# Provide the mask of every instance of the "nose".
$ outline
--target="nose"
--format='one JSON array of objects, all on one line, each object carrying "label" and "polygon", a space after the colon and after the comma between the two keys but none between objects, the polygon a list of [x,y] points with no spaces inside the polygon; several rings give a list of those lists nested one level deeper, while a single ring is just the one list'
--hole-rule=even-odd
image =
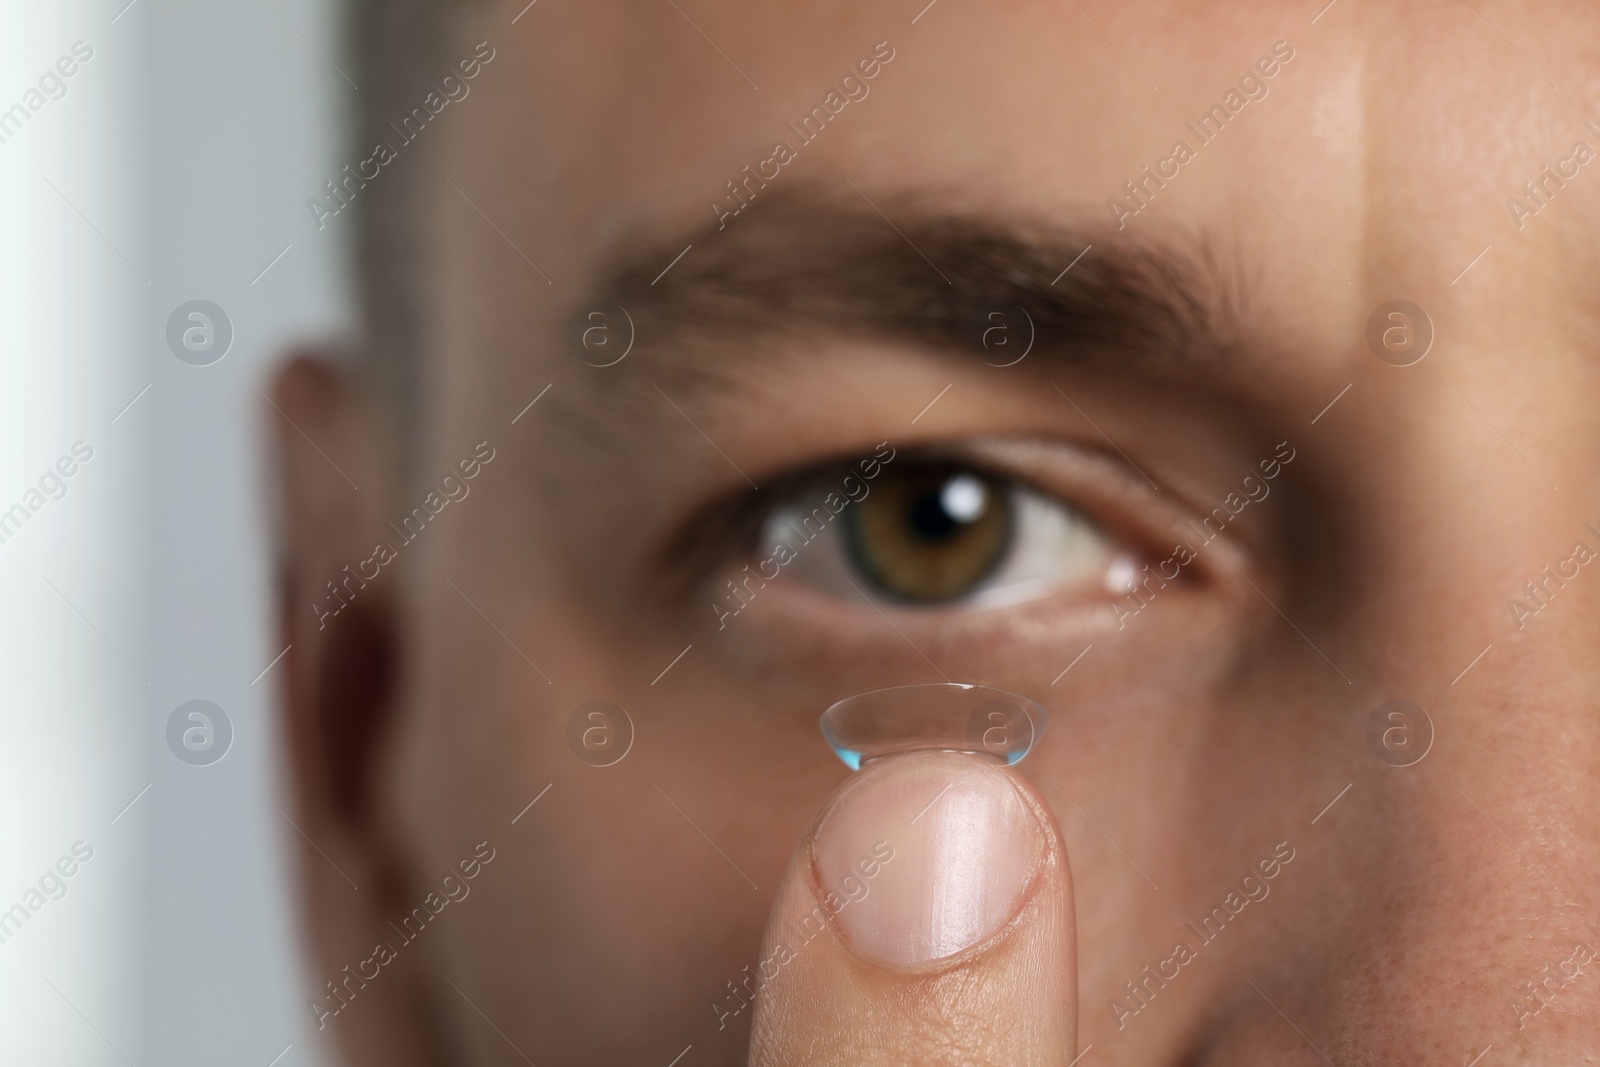
[{"label": "nose", "polygon": [[1350,792],[1321,818],[1302,853],[1309,868],[1321,864],[1328,885],[1320,934],[1307,959],[1268,981],[1252,1010],[1328,1023],[1310,1026],[1289,1059],[1306,1055],[1312,1043],[1335,1063],[1562,1064],[1594,1061],[1600,1047],[1600,656],[1600,538],[1584,515],[1582,493],[1557,493],[1515,461],[1478,475],[1483,491],[1464,494],[1437,450],[1423,449],[1433,458],[1391,468],[1412,504],[1373,522],[1384,530],[1382,559],[1370,558],[1350,633],[1365,633],[1366,674],[1376,682],[1374,696],[1352,706],[1340,728],[1351,759]]}]

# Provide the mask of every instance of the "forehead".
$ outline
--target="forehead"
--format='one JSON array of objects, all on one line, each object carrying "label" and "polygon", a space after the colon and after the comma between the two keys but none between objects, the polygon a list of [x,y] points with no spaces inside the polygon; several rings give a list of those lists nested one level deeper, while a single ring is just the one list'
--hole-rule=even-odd
[{"label": "forehead", "polygon": [[887,177],[1052,210],[1103,206],[1146,163],[1154,165],[1179,139],[1203,147],[1186,125],[1219,103],[1278,41],[1295,54],[1268,83],[1270,105],[1253,100],[1170,195],[1196,203],[1235,193],[1238,175],[1315,167],[1322,196],[1354,204],[1378,181],[1402,193],[1427,183],[1479,200],[1434,205],[1433,213],[1504,210],[1505,182],[1581,134],[1588,64],[1574,27],[1598,21],[1586,7],[1524,20],[1502,15],[1513,41],[1471,5],[1425,4],[1381,8],[1340,0],[1319,14],[1269,3],[981,3],[936,0],[932,5],[744,4],[667,0],[663,3],[534,7],[506,37],[520,91],[500,115],[527,129],[525,172],[540,175],[567,215],[580,205],[625,211],[639,201],[709,200],[726,179],[769,155],[774,141],[796,139],[788,124],[811,111],[878,42],[886,41],[896,57],[872,83],[870,101],[853,102],[806,152],[810,172],[845,172],[862,185]]},{"label": "forehead", "polygon": [[[592,293],[601,265],[620,248],[714,240],[749,221],[742,204],[783,191],[829,186],[892,221],[903,210],[1073,223],[1142,238],[1173,232],[1201,233],[1221,247],[1224,263],[1269,307],[1332,353],[1358,345],[1367,309],[1396,296],[1417,301],[1491,348],[1517,333],[1510,323],[1534,314],[1558,330],[1571,297],[1593,281],[1600,162],[1585,166],[1542,202],[1523,191],[1550,166],[1570,175],[1575,144],[1600,145],[1577,103],[1598,91],[1591,45],[1600,14],[1586,6],[1494,21],[1471,5],[1421,3],[1393,9],[1344,0],[1300,10],[1270,3],[935,2],[930,5],[760,4],[665,0],[646,4],[496,5],[476,31],[503,52],[492,89],[451,130],[455,156],[469,158],[501,231],[542,274],[507,278],[522,261],[481,252],[501,240],[462,204],[445,206],[445,337],[507,329],[469,325],[509,316],[551,327]],[[1518,215],[1509,202],[1518,196],[1538,213]],[[1478,276],[1453,286],[1470,262]]]}]

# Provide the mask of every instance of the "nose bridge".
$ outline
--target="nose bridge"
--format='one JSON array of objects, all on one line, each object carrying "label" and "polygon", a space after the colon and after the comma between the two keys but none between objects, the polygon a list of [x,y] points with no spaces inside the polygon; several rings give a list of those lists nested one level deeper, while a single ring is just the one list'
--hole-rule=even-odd
[{"label": "nose bridge", "polygon": [[1351,792],[1351,863],[1360,868],[1353,899],[1341,903],[1329,952],[1345,1039],[1360,1048],[1376,1033],[1407,1051],[1407,1062],[1466,1062],[1488,1046],[1529,1063],[1566,1062],[1600,1047],[1600,708],[1600,523],[1588,519],[1589,430],[1561,410],[1582,403],[1524,379],[1492,396],[1510,412],[1541,398],[1552,418],[1567,423],[1564,433],[1543,433],[1533,419],[1517,423],[1563,487],[1553,487],[1445,381],[1434,385],[1427,411],[1396,436],[1394,458],[1373,476],[1375,547],[1360,594],[1377,694],[1351,712],[1346,740],[1361,747]]},{"label": "nose bridge", "polygon": [[1427,1062],[1464,1062],[1487,1046],[1528,1057],[1514,1062],[1569,1062],[1540,1058],[1561,1049],[1569,1053],[1600,1048],[1600,834],[1596,824],[1600,801],[1593,730],[1572,728],[1592,704],[1576,707],[1564,691],[1539,699],[1520,686],[1494,682],[1487,692],[1435,705],[1433,748],[1413,766],[1395,766],[1375,758],[1355,784],[1351,817],[1361,824],[1359,887],[1330,943],[1346,1040],[1360,1046],[1377,1033]]},{"label": "nose bridge", "polygon": [[1347,408],[1329,438],[1350,540],[1340,564],[1344,586],[1328,594],[1348,606],[1343,629],[1359,690],[1340,733],[1353,758],[1350,795],[1321,824],[1342,820],[1338,882],[1350,895],[1329,899],[1323,995],[1341,1008],[1329,1013],[1353,1062],[1466,1062],[1492,1046],[1480,1062],[1582,1063],[1600,1049],[1600,622],[1600,500],[1595,492],[1600,433],[1591,399],[1600,388],[1585,342],[1568,334],[1560,316],[1530,315],[1526,287],[1547,268],[1531,246],[1507,249],[1500,268],[1523,268],[1524,280],[1429,302],[1434,318],[1434,350],[1414,366],[1396,367],[1358,353]]}]

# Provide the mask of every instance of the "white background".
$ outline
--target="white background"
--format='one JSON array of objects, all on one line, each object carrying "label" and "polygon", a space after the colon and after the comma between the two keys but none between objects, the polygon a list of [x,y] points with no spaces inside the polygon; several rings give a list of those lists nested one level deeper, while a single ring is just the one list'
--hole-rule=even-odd
[{"label": "white background", "polygon": [[[107,1065],[291,1067],[332,1064],[331,1045],[314,1030],[290,889],[293,828],[272,802],[287,810],[272,707],[275,648],[267,617],[269,527],[259,446],[270,410],[258,393],[289,341],[341,335],[350,325],[343,261],[348,217],[317,231],[305,203],[341,165],[340,131],[349,95],[331,0],[12,0],[0,3],[0,110],[16,102],[77,40],[95,54],[0,150],[0,511],[16,502],[75,441],[88,441],[95,454],[0,552],[0,911],[15,903],[78,839],[95,855],[0,950],[0,1064]],[[166,348],[166,321],[176,305],[198,297],[220,304],[234,325],[234,344],[222,360],[204,368],[183,363]],[[184,765],[166,747],[165,724],[177,705],[197,697],[221,705],[234,726],[232,749],[212,766]]]}]

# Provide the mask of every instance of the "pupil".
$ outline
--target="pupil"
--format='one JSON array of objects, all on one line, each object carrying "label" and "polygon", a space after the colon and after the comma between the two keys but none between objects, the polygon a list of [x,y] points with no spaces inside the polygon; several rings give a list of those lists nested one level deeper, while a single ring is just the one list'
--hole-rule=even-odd
[{"label": "pupil", "polygon": [[919,496],[912,504],[910,518],[913,529],[926,540],[939,540],[947,536],[955,529],[957,522],[945,508],[940,491],[932,491]]}]

